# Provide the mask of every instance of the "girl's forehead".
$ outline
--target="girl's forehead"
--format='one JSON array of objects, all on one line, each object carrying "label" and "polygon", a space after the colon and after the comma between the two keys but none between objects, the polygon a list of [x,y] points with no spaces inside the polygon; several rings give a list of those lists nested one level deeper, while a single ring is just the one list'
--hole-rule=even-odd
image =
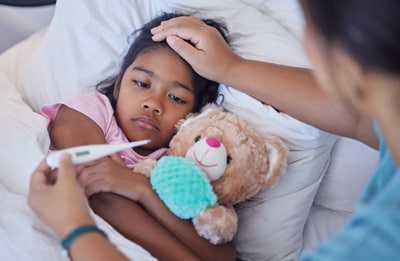
[{"label": "girl's forehead", "polygon": [[177,54],[176,52],[169,48],[165,47],[151,47],[142,50],[136,57],[132,62],[131,66],[138,63],[145,63],[151,66],[156,66],[162,64],[172,66],[180,66],[180,69],[190,73],[190,65]]},{"label": "girl's forehead", "polygon": [[183,61],[181,57],[172,50],[167,48],[148,48],[147,51],[139,53],[136,58],[129,67],[126,73],[130,74],[130,72],[141,72],[146,74],[155,80],[160,80],[166,82],[174,83],[174,85],[178,85],[183,86],[192,92],[194,88],[192,80],[192,72],[188,64]]},{"label": "girl's forehead", "polygon": [[154,45],[155,46],[150,46],[142,49],[142,50],[138,52],[138,54],[136,58],[142,55],[151,55],[168,54],[172,56],[172,57],[176,57],[182,59],[180,60],[184,61],[175,51],[168,47],[164,46],[160,46]]}]

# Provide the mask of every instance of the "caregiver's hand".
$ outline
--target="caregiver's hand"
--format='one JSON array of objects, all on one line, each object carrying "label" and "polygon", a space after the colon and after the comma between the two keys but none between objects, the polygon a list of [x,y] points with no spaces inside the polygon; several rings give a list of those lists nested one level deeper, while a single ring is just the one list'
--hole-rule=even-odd
[{"label": "caregiver's hand", "polygon": [[224,82],[234,70],[234,67],[238,66],[242,59],[232,51],[219,32],[213,27],[206,24],[197,18],[189,16],[184,16],[175,18],[162,22],[160,26],[156,27],[151,30],[153,34],[153,40],[158,41],[166,40],[170,47],[174,50],[193,67],[195,71],[204,77],[219,82]]},{"label": "caregiver's hand", "polygon": [[32,175],[30,183],[30,188],[28,200],[29,205],[40,219],[41,219],[53,229],[61,239],[78,226],[90,224],[95,224],[90,215],[87,200],[82,189],[76,179],[76,173],[69,154],[63,154],[60,160],[60,166],[54,181],[54,177],[50,178],[52,171],[43,159]]}]

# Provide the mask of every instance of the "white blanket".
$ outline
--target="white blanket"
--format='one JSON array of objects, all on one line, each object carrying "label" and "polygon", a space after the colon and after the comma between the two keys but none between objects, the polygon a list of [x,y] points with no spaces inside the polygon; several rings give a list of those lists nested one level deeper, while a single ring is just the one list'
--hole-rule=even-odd
[{"label": "white blanket", "polygon": [[[0,216],[0,235],[1,239],[0,250],[2,260],[69,260],[66,254],[63,250],[55,234],[40,220],[34,214],[26,203],[26,197],[8,190],[1,182],[0,184],[0,209],[3,213]],[[111,242],[131,260],[140,260],[147,261],[156,260],[146,250],[123,237],[101,218],[94,214],[93,215],[98,225],[108,236]]]}]

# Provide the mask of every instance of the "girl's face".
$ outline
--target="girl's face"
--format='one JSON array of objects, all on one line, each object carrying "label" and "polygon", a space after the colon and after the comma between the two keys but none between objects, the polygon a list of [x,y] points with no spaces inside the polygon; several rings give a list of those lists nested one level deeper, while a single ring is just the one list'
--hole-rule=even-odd
[{"label": "girl's face", "polygon": [[114,91],[114,96],[116,100],[116,118],[121,128],[130,141],[145,139],[151,139],[152,142],[141,148],[135,149],[139,154],[146,155],[161,147],[166,147],[175,133],[175,125],[179,119],[183,118],[192,111],[195,102],[194,89],[192,85],[191,76],[189,69],[179,56],[166,48],[159,48],[145,51],[138,55],[136,59],[127,69],[123,75],[119,87],[117,82]]}]

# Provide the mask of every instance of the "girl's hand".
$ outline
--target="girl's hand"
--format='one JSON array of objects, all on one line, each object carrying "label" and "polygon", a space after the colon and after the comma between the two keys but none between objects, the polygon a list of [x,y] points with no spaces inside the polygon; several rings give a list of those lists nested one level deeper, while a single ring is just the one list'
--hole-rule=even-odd
[{"label": "girl's hand", "polygon": [[94,222],[90,215],[87,200],[76,178],[76,173],[69,156],[65,153],[60,160],[60,165],[57,173],[50,169],[44,159],[39,165],[32,174],[30,182],[30,188],[28,198],[28,203],[35,213],[41,219],[47,224],[62,238],[78,226],[85,224],[93,224]]},{"label": "girl's hand", "polygon": [[139,201],[141,196],[149,189],[151,189],[149,181],[146,177],[133,172],[123,164],[109,157],[106,157],[87,164],[82,168],[78,174],[78,179],[85,192],[87,197],[89,197],[94,194],[102,192],[112,192],[131,199],[135,201]]},{"label": "girl's hand", "polygon": [[235,67],[240,63],[242,59],[232,51],[219,32],[213,27],[206,24],[202,21],[194,17],[188,16],[184,16],[162,22],[161,25],[152,29],[153,37],[153,41],[159,41],[166,40],[170,47],[174,50],[193,67],[195,71],[204,77],[219,82],[225,82],[231,72],[233,73]]}]

